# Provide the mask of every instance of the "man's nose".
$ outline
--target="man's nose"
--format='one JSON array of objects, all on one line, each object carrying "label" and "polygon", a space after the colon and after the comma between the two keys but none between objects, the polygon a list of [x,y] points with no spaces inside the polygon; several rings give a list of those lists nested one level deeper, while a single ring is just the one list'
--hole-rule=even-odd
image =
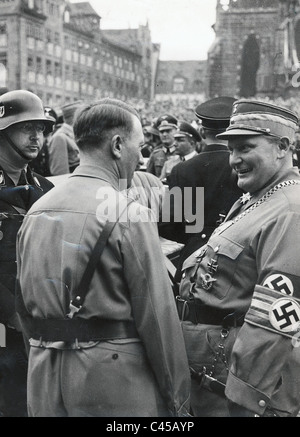
[{"label": "man's nose", "polygon": [[144,163],[144,158],[140,149],[139,156],[139,165],[143,165]]},{"label": "man's nose", "polygon": [[239,153],[238,152],[233,150],[230,155],[230,157],[229,162],[231,167],[233,167],[241,163],[242,161],[242,159]]}]

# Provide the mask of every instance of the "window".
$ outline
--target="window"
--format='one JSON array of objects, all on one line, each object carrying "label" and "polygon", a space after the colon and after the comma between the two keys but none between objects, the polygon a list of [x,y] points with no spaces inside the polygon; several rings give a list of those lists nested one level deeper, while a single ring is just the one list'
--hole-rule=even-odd
[{"label": "window", "polygon": [[64,22],[66,23],[70,23],[70,14],[69,10],[66,9],[64,13]]},{"label": "window", "polygon": [[184,92],[185,84],[185,80],[182,78],[175,78],[173,82],[173,92]]},{"label": "window", "polygon": [[28,36],[27,39],[27,47],[30,49],[34,50],[35,46],[35,40],[32,36]]},{"label": "window", "polygon": [[1,22],[0,25],[0,47],[6,47],[7,45],[7,30],[6,23]]}]

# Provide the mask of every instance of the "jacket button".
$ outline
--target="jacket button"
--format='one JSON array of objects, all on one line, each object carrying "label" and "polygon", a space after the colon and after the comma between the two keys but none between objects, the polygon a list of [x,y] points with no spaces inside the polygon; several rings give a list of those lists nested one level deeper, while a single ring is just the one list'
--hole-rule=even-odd
[{"label": "jacket button", "polygon": [[206,238],[206,234],[202,234],[201,237],[203,239],[205,239]]},{"label": "jacket button", "polygon": [[112,357],[114,360],[118,359],[118,354],[113,354]]},{"label": "jacket button", "polygon": [[258,404],[259,404],[260,407],[265,407],[266,406],[266,402],[264,400],[260,400]]}]

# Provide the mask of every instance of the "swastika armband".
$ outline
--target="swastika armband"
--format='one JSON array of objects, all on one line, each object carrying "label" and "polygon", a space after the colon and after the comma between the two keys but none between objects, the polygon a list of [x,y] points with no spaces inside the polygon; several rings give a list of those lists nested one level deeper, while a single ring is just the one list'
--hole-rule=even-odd
[{"label": "swastika armband", "polygon": [[245,321],[251,324],[282,335],[291,338],[300,331],[300,300],[294,297],[284,296],[282,293],[264,286],[256,285],[252,300],[251,305],[245,317]]}]

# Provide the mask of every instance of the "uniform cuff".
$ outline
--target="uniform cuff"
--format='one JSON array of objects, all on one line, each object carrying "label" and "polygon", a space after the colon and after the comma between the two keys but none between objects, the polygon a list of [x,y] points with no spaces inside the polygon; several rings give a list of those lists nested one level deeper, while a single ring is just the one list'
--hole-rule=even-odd
[{"label": "uniform cuff", "polygon": [[225,392],[227,398],[233,402],[244,407],[249,410],[260,416],[264,414],[266,408],[270,400],[264,393],[262,393],[252,386],[239,379],[230,372],[229,371]]}]

